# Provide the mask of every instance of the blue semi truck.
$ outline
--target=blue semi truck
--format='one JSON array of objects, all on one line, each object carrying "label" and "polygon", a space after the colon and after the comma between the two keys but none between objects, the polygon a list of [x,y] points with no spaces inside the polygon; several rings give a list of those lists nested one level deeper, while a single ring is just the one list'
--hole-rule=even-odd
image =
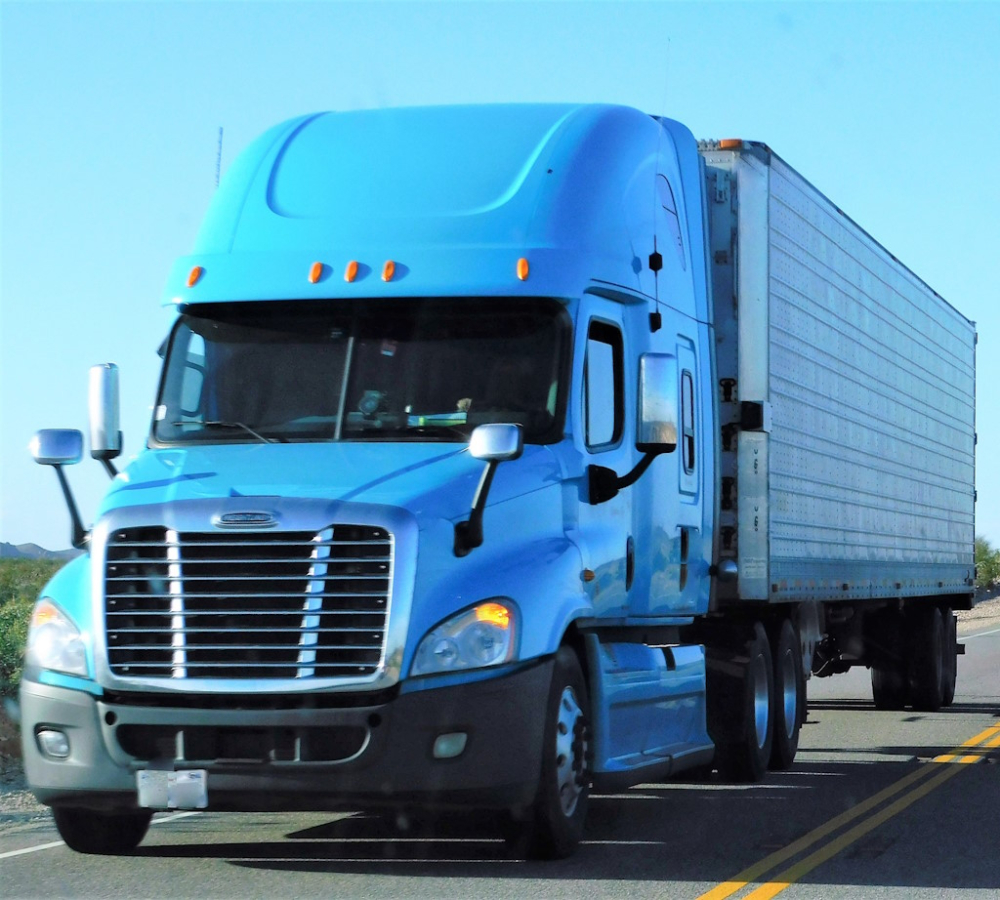
[{"label": "blue semi truck", "polygon": [[215,195],[192,253],[173,267],[163,300],[174,312],[146,447],[119,472],[117,369],[109,364],[91,370],[91,451],[113,478],[91,528],[84,528],[62,468],[84,455],[80,431],[41,430],[32,444],[37,461],[56,467],[83,554],[54,576],[34,609],[20,698],[26,776],[70,846],[85,853],[127,853],[140,843],[155,809],[282,810],[477,808],[497,811],[498,826],[537,857],[567,856],[581,840],[590,790],[662,779],[695,767],[747,782],[792,765],[805,715],[807,678],[870,667],[876,707],[934,709],[953,701],[958,653],[953,609],[970,606],[973,591],[975,327],[762,143],[738,140],[697,142],[682,124],[618,106],[539,105],[393,109],[303,116],[269,130],[238,157]]}]

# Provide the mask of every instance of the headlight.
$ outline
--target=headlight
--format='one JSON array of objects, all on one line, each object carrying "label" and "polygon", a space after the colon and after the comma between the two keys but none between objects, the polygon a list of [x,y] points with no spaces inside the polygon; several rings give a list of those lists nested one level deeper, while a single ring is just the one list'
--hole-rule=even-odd
[{"label": "headlight", "polygon": [[515,650],[515,615],[510,607],[496,600],[480,604],[457,615],[436,626],[424,637],[417,649],[411,672],[413,676],[479,668],[501,664],[512,660]]},{"label": "headlight", "polygon": [[43,598],[35,605],[30,623],[25,660],[30,666],[86,677],[88,673],[86,648],[80,631],[64,613],[47,598]]}]

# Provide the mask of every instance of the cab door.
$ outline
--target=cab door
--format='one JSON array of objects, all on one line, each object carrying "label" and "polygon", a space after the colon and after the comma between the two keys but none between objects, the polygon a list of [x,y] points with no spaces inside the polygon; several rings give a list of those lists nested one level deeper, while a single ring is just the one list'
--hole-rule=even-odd
[{"label": "cab door", "polygon": [[657,336],[654,353],[667,355],[671,371],[669,390],[675,397],[677,445],[672,452],[659,455],[631,489],[635,492],[634,505],[637,587],[631,592],[630,613],[634,618],[662,618],[691,615],[699,606],[700,585],[704,580],[702,560],[703,497],[702,480],[705,431],[699,404],[702,388],[699,377],[697,345],[689,335],[687,318],[669,310],[664,317],[664,332]]},{"label": "cab door", "polygon": [[612,470],[620,475],[631,470],[635,456],[632,416],[634,389],[627,376],[625,341],[621,306],[609,302],[596,306],[584,317],[575,357],[582,360],[581,387],[575,414],[579,423],[577,445],[583,456],[583,473],[579,502],[579,537],[585,570],[586,587],[598,617],[621,617],[627,613],[628,594],[635,576],[635,541],[633,531],[633,490],[621,490],[613,498],[597,504],[591,504],[587,474],[589,465]]}]

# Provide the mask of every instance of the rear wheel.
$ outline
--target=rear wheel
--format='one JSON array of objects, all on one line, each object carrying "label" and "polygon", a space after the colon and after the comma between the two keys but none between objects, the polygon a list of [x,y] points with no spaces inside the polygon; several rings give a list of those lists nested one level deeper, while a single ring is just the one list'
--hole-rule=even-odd
[{"label": "rear wheel", "polygon": [[587,810],[591,776],[590,766],[589,699],[579,660],[569,647],[561,647],[556,656],[549,698],[543,748],[541,779],[531,819],[524,834],[527,853],[531,858],[546,859],[565,858],[573,853],[582,837]]},{"label": "rear wheel", "polygon": [[915,608],[908,616],[909,650],[909,681],[912,704],[915,710],[935,711],[942,706],[944,626],[940,611],[935,607],[928,606]]},{"label": "rear wheel", "polygon": [[761,623],[754,623],[745,642],[735,654],[713,651],[708,685],[709,697],[712,707],[709,731],[716,744],[715,766],[724,780],[744,783],[760,781],[764,776],[771,758],[774,735],[774,717],[772,713],[773,683],[773,664],[767,635]]},{"label": "rear wheel", "polygon": [[898,711],[906,708],[909,698],[908,668],[906,658],[906,622],[897,610],[888,610],[877,618],[871,637],[875,643],[878,654],[871,667],[871,677],[873,697],[876,708],[880,710]]},{"label": "rear wheel", "polygon": [[791,767],[797,751],[801,723],[805,720],[806,689],[798,629],[786,618],[772,637],[772,645],[774,649],[774,733],[769,767],[775,770],[786,770]]},{"label": "rear wheel", "polygon": [[876,708],[882,710],[901,710],[905,708],[909,692],[905,669],[900,663],[892,661],[884,661],[871,666],[871,676],[873,697]]},{"label": "rear wheel", "polygon": [[62,807],[53,807],[53,815],[58,832],[67,845],[75,851],[88,854],[117,855],[127,854],[136,849],[146,834],[152,817],[152,811],[118,812],[102,812],[86,809]]},{"label": "rear wheel", "polygon": [[942,695],[941,705],[947,707],[953,703],[955,694],[957,673],[957,618],[949,607],[942,610],[943,622]]}]

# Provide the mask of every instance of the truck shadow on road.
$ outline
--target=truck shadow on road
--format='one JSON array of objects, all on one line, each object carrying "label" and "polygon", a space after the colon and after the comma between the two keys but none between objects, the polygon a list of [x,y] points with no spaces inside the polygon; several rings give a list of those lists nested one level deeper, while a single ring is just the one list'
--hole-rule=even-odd
[{"label": "truck shadow on road", "polygon": [[[771,773],[762,784],[734,785],[715,780],[638,786],[618,794],[592,796],[585,839],[574,858],[552,862],[529,861],[501,837],[498,817],[484,814],[448,814],[396,822],[391,815],[352,814],[276,837],[274,818],[260,828],[261,841],[215,842],[225,826],[225,817],[194,817],[170,825],[175,843],[156,845],[153,834],[136,854],[148,858],[217,858],[237,867],[281,872],[446,879],[463,878],[673,882],[712,887],[783,848],[914,771],[914,759],[927,759],[949,751],[951,747],[869,747],[866,762],[842,760],[833,752],[828,762],[801,762],[785,773]],[[967,867],[880,869],[884,854],[909,855],[915,848],[900,830],[882,827],[844,853],[853,860],[870,860],[873,867],[859,868],[847,883],[934,888],[998,888],[1000,878],[986,863],[973,861]],[[987,835],[983,847],[994,845],[998,835]]]}]

